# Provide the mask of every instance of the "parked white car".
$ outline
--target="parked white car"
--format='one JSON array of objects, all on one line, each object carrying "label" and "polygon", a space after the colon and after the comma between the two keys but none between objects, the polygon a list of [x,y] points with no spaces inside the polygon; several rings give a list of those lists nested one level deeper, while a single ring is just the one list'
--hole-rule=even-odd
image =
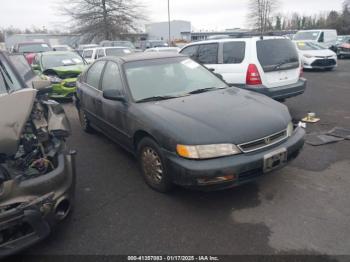
[{"label": "parked white car", "polygon": [[298,49],[303,65],[304,69],[320,69],[333,70],[337,65],[337,54],[329,49],[326,48],[317,43],[308,41],[296,41],[296,45]]},{"label": "parked white car", "polygon": [[337,31],[332,29],[328,29],[324,30],[302,30],[297,32],[294,37],[293,40],[298,41],[310,41],[318,43],[327,48],[332,48],[336,45],[337,39]]},{"label": "parked white car", "polygon": [[181,49],[177,47],[158,47],[154,48],[150,48],[145,50],[144,52],[165,52],[178,53]]},{"label": "parked white car", "polygon": [[301,63],[298,52],[295,45],[291,40],[281,37],[267,37],[262,39],[259,37],[247,38],[225,39],[196,42],[188,45],[179,52],[186,55],[204,65],[210,70],[220,75],[228,84],[264,94],[277,100],[281,100],[302,94],[305,90],[306,86],[306,80],[301,77],[302,69]]},{"label": "parked white car", "polygon": [[97,47],[99,48],[84,49],[82,55],[82,56],[88,63],[92,63],[96,60],[103,57],[108,56],[118,56],[118,57],[130,54],[133,52],[130,48],[122,47]]}]

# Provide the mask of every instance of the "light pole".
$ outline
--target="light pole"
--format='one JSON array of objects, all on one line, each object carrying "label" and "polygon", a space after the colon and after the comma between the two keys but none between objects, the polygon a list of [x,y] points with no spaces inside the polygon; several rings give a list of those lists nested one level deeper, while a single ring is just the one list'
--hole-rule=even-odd
[{"label": "light pole", "polygon": [[171,44],[171,28],[170,13],[170,0],[168,0],[168,31],[169,35],[168,41],[169,47]]}]

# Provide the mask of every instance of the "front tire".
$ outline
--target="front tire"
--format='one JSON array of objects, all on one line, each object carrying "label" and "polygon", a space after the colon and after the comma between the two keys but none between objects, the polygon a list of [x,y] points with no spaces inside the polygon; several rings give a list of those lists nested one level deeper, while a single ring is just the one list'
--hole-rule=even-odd
[{"label": "front tire", "polygon": [[159,145],[152,139],[148,137],[142,139],[138,146],[138,159],[140,168],[144,179],[147,185],[153,189],[159,192],[164,193],[169,192],[173,187],[170,177],[166,169],[165,164],[164,157],[161,151]]},{"label": "front tire", "polygon": [[93,128],[91,126],[89,119],[87,117],[85,112],[81,109],[78,110],[80,124],[82,129],[83,129],[83,131],[87,133],[91,133],[93,132]]}]

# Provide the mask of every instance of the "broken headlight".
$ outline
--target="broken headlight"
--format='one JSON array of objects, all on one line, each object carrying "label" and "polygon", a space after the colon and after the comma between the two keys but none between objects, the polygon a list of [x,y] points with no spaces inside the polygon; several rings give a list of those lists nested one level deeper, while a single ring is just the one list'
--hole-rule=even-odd
[{"label": "broken headlight", "polygon": [[57,76],[53,75],[49,75],[48,78],[49,82],[50,80],[52,84],[58,84],[62,82],[62,79]]}]

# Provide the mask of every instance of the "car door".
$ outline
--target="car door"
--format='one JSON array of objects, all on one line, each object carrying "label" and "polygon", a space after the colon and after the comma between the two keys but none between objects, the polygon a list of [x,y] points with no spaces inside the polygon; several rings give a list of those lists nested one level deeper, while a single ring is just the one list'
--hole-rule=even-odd
[{"label": "car door", "polygon": [[246,49],[247,49],[245,41],[231,41],[229,42],[224,42],[220,43],[219,53],[223,55],[219,55],[219,64],[215,65],[215,73],[222,75],[223,79],[230,85],[243,86],[246,82],[246,73],[248,66],[248,58],[246,55]]},{"label": "car door", "polygon": [[[125,146],[127,146],[130,140],[129,134],[126,129],[126,118],[128,106],[127,103],[127,99],[124,101],[118,101],[106,99],[102,96],[101,98],[102,106],[103,130],[107,135],[111,137],[119,143]],[[118,90],[122,95],[126,97],[126,93],[123,84],[121,73],[118,64],[112,61],[109,61],[106,66],[103,75],[101,83],[102,91],[110,90],[111,89]]]},{"label": "car door", "polygon": [[78,88],[78,95],[80,102],[81,107],[85,112],[88,118],[94,126],[100,127],[102,123],[101,119],[102,113],[102,106],[101,101],[102,93],[100,85],[102,73],[106,63],[106,61],[98,61],[91,66],[83,77],[82,86]]},{"label": "car door", "polygon": [[101,58],[105,57],[105,49],[98,49],[97,54],[97,58]]}]

